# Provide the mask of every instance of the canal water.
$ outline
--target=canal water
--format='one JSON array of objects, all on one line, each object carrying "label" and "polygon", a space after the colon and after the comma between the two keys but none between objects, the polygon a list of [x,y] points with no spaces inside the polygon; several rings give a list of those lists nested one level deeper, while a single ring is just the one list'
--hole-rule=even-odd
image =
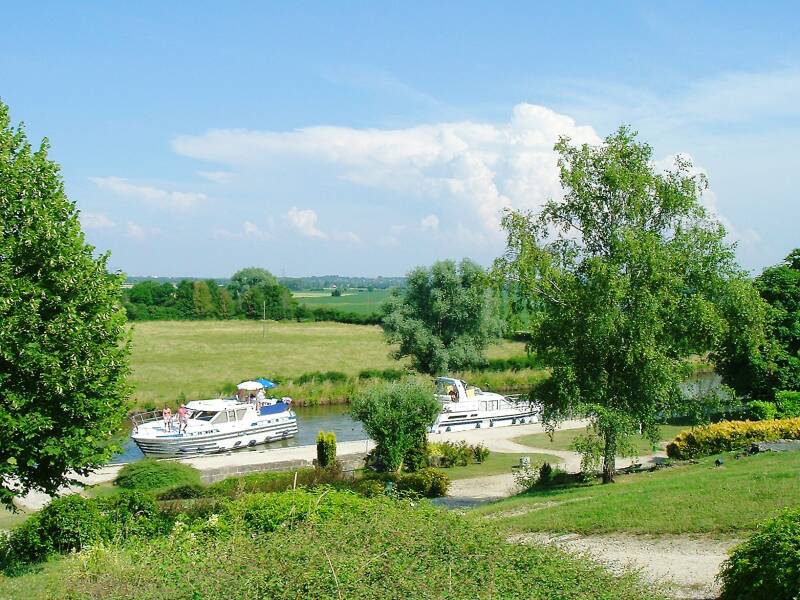
[{"label": "canal water", "polygon": [[[349,405],[327,405],[325,406],[301,407],[294,408],[298,419],[298,433],[294,438],[242,449],[235,452],[257,451],[272,448],[280,448],[315,444],[317,435],[319,431],[335,432],[337,441],[350,441],[366,439],[367,435],[362,428],[361,423],[353,420],[349,413]],[[112,464],[126,463],[138,460],[144,457],[142,453],[129,437],[123,445],[123,452],[112,459]]]},{"label": "canal water", "polygon": [[[338,441],[350,441],[366,439],[368,437],[359,422],[353,420],[349,413],[349,404],[333,405],[294,408],[298,419],[298,433],[294,438],[242,449],[235,452],[259,451],[264,449],[289,447],[315,444],[318,431],[333,431]],[[721,393],[721,378],[715,373],[698,373],[685,383],[686,393],[694,395],[705,395],[711,393]],[[129,437],[123,445],[123,452],[112,459],[112,464],[126,463],[142,459],[143,454]]]}]

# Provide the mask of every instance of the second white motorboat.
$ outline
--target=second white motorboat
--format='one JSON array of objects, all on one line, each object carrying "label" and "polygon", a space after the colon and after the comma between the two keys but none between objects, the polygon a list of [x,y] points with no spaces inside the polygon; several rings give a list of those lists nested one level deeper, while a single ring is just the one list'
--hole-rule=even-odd
[{"label": "second white motorboat", "polygon": [[480,428],[496,427],[539,422],[540,408],[527,400],[523,400],[518,397],[508,396],[490,392],[485,392],[474,386],[470,386],[460,379],[439,376],[436,380],[436,396],[442,404],[442,410],[434,423],[428,430],[432,433],[439,433]]}]

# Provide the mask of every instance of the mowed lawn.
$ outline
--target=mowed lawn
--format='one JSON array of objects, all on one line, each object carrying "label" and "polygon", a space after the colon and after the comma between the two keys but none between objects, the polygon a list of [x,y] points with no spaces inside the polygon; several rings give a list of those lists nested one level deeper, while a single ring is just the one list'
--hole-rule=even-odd
[{"label": "mowed lawn", "polygon": [[717,467],[714,463],[715,457],[704,458],[697,464],[687,464],[649,473],[619,476],[614,484],[604,485],[600,484],[531,492],[476,509],[478,516],[491,516],[492,520],[511,531],[521,533],[539,531],[576,532],[584,534],[622,532],[637,534],[737,534],[754,530],[756,526],[786,508],[800,506],[800,452],[766,453],[735,459],[733,454],[722,455],[724,465]]},{"label": "mowed lawn", "polygon": [[512,466],[519,466],[521,457],[529,457],[531,465],[539,465],[547,461],[554,466],[562,462],[561,458],[553,455],[537,453],[511,453],[491,452],[487,459],[481,464],[472,463],[465,466],[457,466],[441,469],[448,475],[451,480],[465,479],[513,472]]},{"label": "mowed lawn", "polygon": [[[268,322],[264,327],[259,321],[174,321],[138,322],[133,325],[132,379],[135,387],[133,397],[136,404],[172,402],[182,393],[189,399],[212,396],[222,391],[224,386],[237,383],[246,378],[258,376],[292,378],[311,371],[340,371],[353,376],[363,369],[403,368],[404,364],[389,357],[391,348],[385,341],[379,327],[324,322],[310,323],[284,322]],[[525,353],[523,344],[516,342],[505,342],[489,350],[489,357],[504,358]]]},{"label": "mowed lawn", "polygon": [[375,290],[371,292],[343,292],[342,296],[337,297],[331,296],[331,291],[319,292],[298,292],[293,294],[299,303],[304,304],[311,308],[322,307],[360,314],[369,314],[378,313],[380,304],[388,298],[391,293],[390,290]]},{"label": "mowed lawn", "polygon": [[[515,442],[532,447],[553,450],[569,450],[571,444],[575,437],[586,432],[582,427],[576,429],[558,430],[554,432],[552,441],[548,433],[531,434],[514,438]],[[691,427],[687,426],[659,425],[661,443],[672,441],[678,433]],[[651,454],[653,449],[650,442],[636,435],[632,440],[634,447],[640,455]]]}]

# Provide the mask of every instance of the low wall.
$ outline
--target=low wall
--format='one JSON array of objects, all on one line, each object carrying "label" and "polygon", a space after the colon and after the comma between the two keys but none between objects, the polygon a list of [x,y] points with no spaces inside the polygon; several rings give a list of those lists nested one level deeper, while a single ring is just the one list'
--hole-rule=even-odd
[{"label": "low wall", "polygon": [[[200,469],[202,482],[206,484],[210,484],[230,477],[244,475],[252,473],[266,472],[290,471],[305,468],[313,467],[313,461],[304,459],[293,459],[295,460],[277,461],[238,465],[227,465],[220,467]],[[363,467],[366,453],[357,453],[338,456],[337,460],[341,463],[344,473],[352,473],[357,469]]]}]

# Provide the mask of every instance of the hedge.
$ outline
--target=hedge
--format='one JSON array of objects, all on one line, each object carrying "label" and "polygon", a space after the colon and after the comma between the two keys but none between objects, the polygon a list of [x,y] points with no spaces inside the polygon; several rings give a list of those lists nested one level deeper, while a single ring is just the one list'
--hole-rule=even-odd
[{"label": "hedge", "polygon": [[667,447],[667,453],[669,457],[677,459],[687,459],[700,457],[743,448],[754,442],[771,441],[782,439],[800,439],[800,418],[766,421],[726,421],[683,431]]}]

